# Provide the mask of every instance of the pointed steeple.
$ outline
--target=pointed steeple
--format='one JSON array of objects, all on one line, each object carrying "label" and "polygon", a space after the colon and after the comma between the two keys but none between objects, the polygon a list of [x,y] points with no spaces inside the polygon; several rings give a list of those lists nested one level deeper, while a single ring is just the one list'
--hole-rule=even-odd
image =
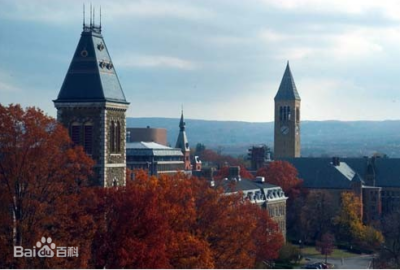
[{"label": "pointed steeple", "polygon": [[180,121],[179,126],[180,130],[176,144],[175,148],[179,148],[183,151],[182,152],[190,151],[189,145],[187,137],[185,130],[185,125],[186,125],[184,121],[183,109],[182,109]]},{"label": "pointed steeple", "polygon": [[179,125],[180,129],[180,131],[185,131],[185,125],[186,125],[184,121],[183,108],[181,112],[181,117]]},{"label": "pointed steeple", "polygon": [[84,23],[83,30],[78,44],[60,91],[58,97],[54,102],[58,103],[71,102],[112,102],[116,103],[129,104],[126,99],[110,56],[101,32],[101,26],[95,24],[91,7],[90,24],[88,25]]},{"label": "pointed steeple", "polygon": [[277,93],[275,97],[275,101],[280,100],[301,100],[299,95],[290,69],[289,62],[288,60],[287,64],[282,80]]}]

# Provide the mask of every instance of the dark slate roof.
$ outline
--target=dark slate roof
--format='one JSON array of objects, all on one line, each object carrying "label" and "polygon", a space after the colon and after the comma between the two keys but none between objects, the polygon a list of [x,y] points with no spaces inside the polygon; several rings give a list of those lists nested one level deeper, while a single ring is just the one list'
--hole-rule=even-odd
[{"label": "dark slate roof", "polygon": [[275,97],[275,101],[280,100],[300,100],[300,97],[297,90],[292,74],[290,68],[289,63],[288,61],[285,71],[280,85],[277,93]]},{"label": "dark slate roof", "polygon": [[281,159],[291,163],[297,170],[299,174],[299,178],[303,179],[304,183],[304,187],[311,188],[320,189],[318,188],[327,189],[350,189],[354,179],[355,182],[363,179],[358,179],[357,172],[352,169],[347,163],[341,161],[339,166],[333,166],[330,158],[288,158],[286,159]]},{"label": "dark slate roof", "polygon": [[400,159],[398,158],[379,158],[375,160],[375,168],[376,186],[383,187],[400,187]]},{"label": "dark slate roof", "polygon": [[254,180],[244,179],[239,180],[241,181],[236,181],[232,184],[231,180],[223,180],[223,184],[225,191],[226,192],[230,192],[247,191],[264,189],[273,188],[280,188],[280,187],[265,182],[261,183],[262,182],[257,182]]},{"label": "dark slate roof", "polygon": [[[298,171],[300,178],[304,180],[304,186],[310,188],[322,188],[345,189],[350,188],[351,183],[359,181],[363,182],[365,178],[368,168],[368,158],[340,158],[340,166],[338,167],[332,166],[332,158],[289,158],[285,159],[281,159],[291,163]],[[400,187],[400,158],[377,158],[374,160],[375,184],[378,187]]]},{"label": "dark slate roof", "polygon": [[117,75],[107,48],[100,30],[95,28],[85,27],[78,44],[60,91],[58,97],[54,102],[102,102],[107,101],[125,104],[129,104],[126,100]]}]

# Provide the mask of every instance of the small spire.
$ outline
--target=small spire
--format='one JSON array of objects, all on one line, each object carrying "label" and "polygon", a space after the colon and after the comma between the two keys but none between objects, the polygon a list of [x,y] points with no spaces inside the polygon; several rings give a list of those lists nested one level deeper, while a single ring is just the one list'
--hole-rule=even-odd
[{"label": "small spire", "polygon": [[93,7],[93,26],[95,26],[95,7]]},{"label": "small spire", "polygon": [[182,104],[181,117],[179,125],[181,131],[184,131],[185,129],[185,125],[183,111],[183,106]]},{"label": "small spire", "polygon": [[92,2],[90,5],[90,27],[92,27]]},{"label": "small spire", "polygon": [[85,5],[83,2],[83,30],[85,27]]},{"label": "small spire", "polygon": [[102,22],[102,18],[101,15],[102,17],[101,10],[101,5],[100,8],[100,29],[101,31]]}]

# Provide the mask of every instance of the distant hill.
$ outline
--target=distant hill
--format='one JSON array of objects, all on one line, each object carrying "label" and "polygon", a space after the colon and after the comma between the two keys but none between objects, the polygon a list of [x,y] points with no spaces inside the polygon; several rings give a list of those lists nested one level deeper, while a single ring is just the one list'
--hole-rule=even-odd
[{"label": "distant hill", "polygon": [[[400,120],[392,121],[302,121],[301,130],[301,134],[302,156],[331,156],[336,155],[340,156],[355,157],[370,155],[376,152],[384,153],[391,157],[400,157]],[[222,149],[222,153],[234,155],[245,155],[249,146],[256,144],[266,144],[273,148],[273,122],[257,123],[234,121],[215,121],[186,119],[186,131],[192,148],[198,143],[204,143],[208,148],[217,149]],[[127,118],[127,127],[155,127],[166,128],[170,145],[174,146],[178,135],[179,127],[179,119],[167,118]]]}]

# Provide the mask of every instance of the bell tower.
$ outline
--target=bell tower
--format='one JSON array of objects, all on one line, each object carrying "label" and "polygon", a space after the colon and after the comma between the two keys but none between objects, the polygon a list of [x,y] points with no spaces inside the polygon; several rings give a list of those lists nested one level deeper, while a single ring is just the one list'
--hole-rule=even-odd
[{"label": "bell tower", "polygon": [[289,63],[288,61],[282,80],[275,98],[275,111],[274,134],[274,159],[300,157],[300,110],[301,100],[299,95],[290,69]]},{"label": "bell tower", "polygon": [[100,24],[96,25],[94,21],[94,13],[90,7],[90,24],[83,23],[83,31],[58,96],[53,102],[57,110],[57,118],[68,130],[73,143],[83,146],[87,154],[97,162],[94,168],[95,174],[92,180],[92,185],[97,185],[105,187],[116,186],[122,186],[126,184],[126,146],[125,142],[126,126],[126,118],[125,114],[129,104],[126,100],[116,72],[101,32],[101,11],[100,15]]}]

